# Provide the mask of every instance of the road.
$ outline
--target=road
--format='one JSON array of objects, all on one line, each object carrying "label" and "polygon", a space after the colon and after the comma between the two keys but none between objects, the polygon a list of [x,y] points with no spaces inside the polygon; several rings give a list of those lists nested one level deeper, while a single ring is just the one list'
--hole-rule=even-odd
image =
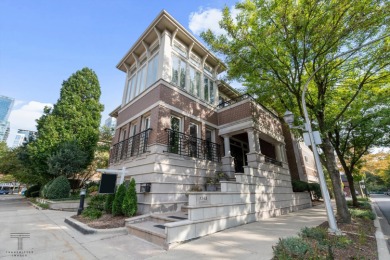
[{"label": "road", "polygon": [[371,194],[370,197],[371,199],[374,203],[374,207],[376,211],[380,225],[381,225],[382,231],[387,241],[387,246],[390,252],[390,196],[386,195],[376,194]]}]

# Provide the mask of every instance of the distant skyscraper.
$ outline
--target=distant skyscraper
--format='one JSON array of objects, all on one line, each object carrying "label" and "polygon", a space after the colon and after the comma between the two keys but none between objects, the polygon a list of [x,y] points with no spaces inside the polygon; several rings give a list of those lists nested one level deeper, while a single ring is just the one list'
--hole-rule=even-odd
[{"label": "distant skyscraper", "polygon": [[14,103],[14,99],[4,96],[0,96],[0,141],[2,141],[6,142],[9,134],[10,128],[10,124],[8,121],[8,119]]},{"label": "distant skyscraper", "polygon": [[115,131],[116,125],[116,118],[110,117],[106,119],[104,125],[105,126],[109,127],[110,129],[114,129]]},{"label": "distant skyscraper", "polygon": [[18,132],[15,138],[14,142],[13,147],[24,145],[36,139],[36,131],[32,131],[28,130],[18,129]]}]

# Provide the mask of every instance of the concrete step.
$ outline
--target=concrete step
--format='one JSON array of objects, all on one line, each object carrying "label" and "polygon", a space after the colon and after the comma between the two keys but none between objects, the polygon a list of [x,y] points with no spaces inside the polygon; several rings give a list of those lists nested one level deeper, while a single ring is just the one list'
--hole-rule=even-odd
[{"label": "concrete step", "polygon": [[148,241],[161,247],[166,248],[166,239],[165,228],[163,224],[151,221],[143,221],[145,222],[141,222],[132,224],[127,224],[126,226],[129,234],[136,236],[144,240]]},{"label": "concrete step", "polygon": [[171,212],[169,213],[155,214],[151,214],[144,218],[139,219],[139,221],[135,221],[130,223],[125,223],[129,234],[133,235],[162,247],[167,250],[166,237],[166,233],[164,224],[178,221],[187,220],[188,218],[188,214],[181,212]]}]

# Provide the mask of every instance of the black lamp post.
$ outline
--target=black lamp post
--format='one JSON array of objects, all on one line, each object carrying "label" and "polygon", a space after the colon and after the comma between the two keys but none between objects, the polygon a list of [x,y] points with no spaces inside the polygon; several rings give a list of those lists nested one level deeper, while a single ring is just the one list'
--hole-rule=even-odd
[{"label": "black lamp post", "polygon": [[80,191],[80,202],[79,207],[77,213],[77,215],[80,215],[82,212],[84,208],[84,201],[86,194],[86,189],[84,188],[83,187]]}]

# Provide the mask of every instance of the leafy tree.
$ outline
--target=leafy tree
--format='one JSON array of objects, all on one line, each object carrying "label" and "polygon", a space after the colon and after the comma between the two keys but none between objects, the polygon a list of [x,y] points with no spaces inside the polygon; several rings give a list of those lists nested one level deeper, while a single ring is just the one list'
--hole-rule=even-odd
[{"label": "leafy tree", "polygon": [[[301,96],[305,82],[318,69],[305,97],[311,120],[317,121],[322,140],[322,159],[331,179],[336,203],[339,220],[343,222],[350,222],[350,216],[341,187],[341,183],[335,155],[331,140],[332,131],[359,94],[365,90],[367,84],[379,86],[388,82],[389,44],[388,39],[376,43],[341,58],[334,58],[346,50],[354,48],[383,35],[388,31],[389,1],[365,0],[361,1],[353,0],[328,1],[308,0],[303,1],[265,0],[247,1],[236,3],[237,16],[233,18],[228,8],[224,9],[220,25],[226,33],[216,37],[210,30],[202,34],[202,38],[210,45],[213,50],[223,55],[229,67],[228,78],[241,81],[254,96],[265,105],[271,107],[282,116],[287,109],[303,117],[303,109],[301,103]],[[341,95],[343,100],[338,99]]]},{"label": "leafy tree", "polygon": [[123,201],[125,197],[126,193],[126,187],[124,183],[122,183],[119,187],[115,195],[115,198],[112,205],[112,213],[114,216],[123,215],[122,204],[123,206]]},{"label": "leafy tree", "polygon": [[125,216],[130,217],[135,215],[137,211],[137,200],[136,187],[136,183],[134,178],[133,177],[126,192],[122,207],[122,210]]},{"label": "leafy tree", "polygon": [[82,150],[78,143],[73,141],[61,143],[53,154],[49,156],[47,163],[48,165],[48,172],[56,177],[62,175],[66,176],[68,178],[72,177],[75,178],[75,174],[83,170],[85,166],[87,158],[86,152]]},{"label": "leafy tree", "polygon": [[85,68],[75,73],[63,82],[59,99],[52,109],[48,107],[44,108],[44,113],[41,118],[37,120],[37,137],[35,141],[31,142],[28,146],[29,156],[32,158],[34,171],[44,176],[50,176],[47,170],[48,169],[47,160],[50,156],[54,154],[61,143],[68,142],[76,142],[85,154],[87,158],[81,168],[86,169],[93,159],[99,137],[99,127],[103,105],[99,103],[101,92],[99,83],[96,75],[90,68]]},{"label": "leafy tree", "polygon": [[375,190],[385,190],[390,188],[390,153],[381,152],[377,153],[369,154],[363,157],[364,162],[362,168],[360,169],[360,173],[365,176],[365,180],[367,187],[367,189],[372,191]]}]

